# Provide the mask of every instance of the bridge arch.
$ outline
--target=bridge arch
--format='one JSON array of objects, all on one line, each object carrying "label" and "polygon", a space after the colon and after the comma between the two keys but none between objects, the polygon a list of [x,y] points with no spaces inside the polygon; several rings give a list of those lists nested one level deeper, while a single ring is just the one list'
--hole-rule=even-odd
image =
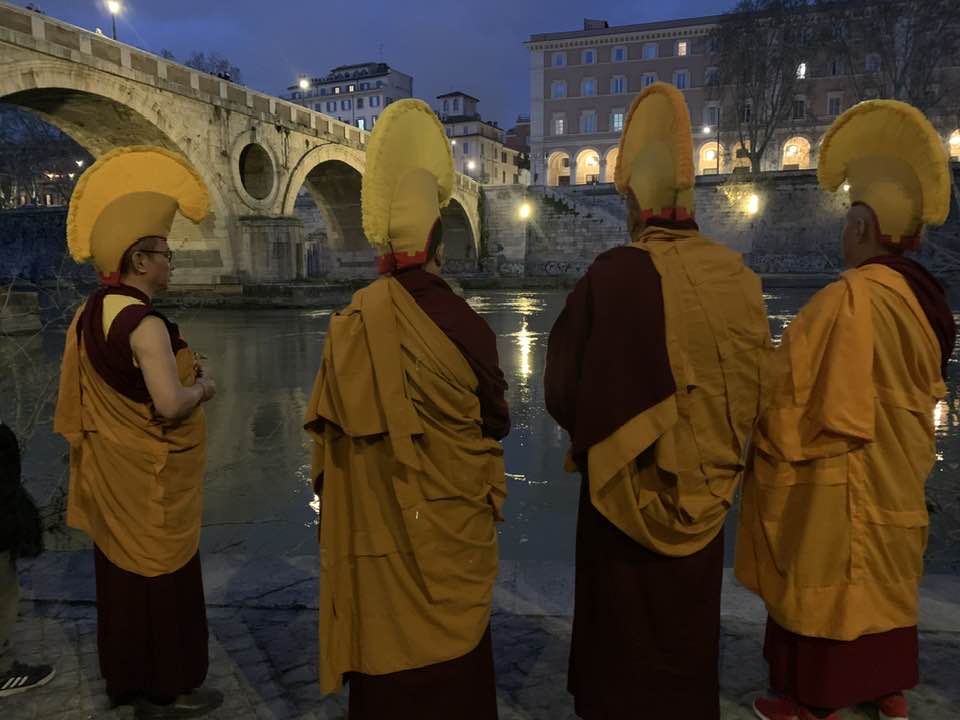
[{"label": "bridge arch", "polygon": [[17,61],[6,65],[0,76],[0,101],[29,111],[68,135],[95,157],[121,146],[142,144],[159,146],[183,155],[204,179],[209,189],[211,210],[207,218],[198,226],[178,216],[171,230],[170,240],[178,255],[178,276],[189,278],[196,253],[208,253],[212,244],[221,255],[216,265],[229,268],[233,266],[233,248],[213,238],[229,237],[228,223],[230,216],[216,176],[195,156],[194,147],[202,142],[202,137],[177,134],[174,123],[167,115],[161,91],[148,96],[131,91],[129,80],[93,70],[81,65],[68,66],[63,62],[51,61]]}]

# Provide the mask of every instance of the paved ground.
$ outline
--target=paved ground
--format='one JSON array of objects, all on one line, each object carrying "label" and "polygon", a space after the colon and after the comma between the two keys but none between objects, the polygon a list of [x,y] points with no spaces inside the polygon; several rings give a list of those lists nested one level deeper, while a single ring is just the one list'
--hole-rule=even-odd
[{"label": "paved ground", "polygon": [[[315,573],[310,574],[313,558],[275,559],[213,556],[204,559],[211,635],[211,666],[208,684],[223,691],[228,699],[212,718],[347,720],[343,696],[321,697],[316,682],[316,648]],[[0,701],[0,716],[3,720],[133,718],[132,708],[108,709],[97,665],[92,573],[87,552],[49,553],[20,572],[25,594],[15,635],[22,661],[54,663],[59,674],[49,686]],[[502,720],[564,720],[576,718],[564,686],[570,628],[568,571],[550,567],[531,572],[505,564],[499,586],[493,625]],[[921,672],[925,682],[911,694],[914,720],[958,720],[960,709],[960,577],[934,576],[924,581]],[[725,585],[721,680],[725,720],[750,719],[749,701],[764,688],[765,670],[760,654],[763,613],[754,599],[728,579]],[[867,709],[846,713],[847,718],[875,718]]]}]

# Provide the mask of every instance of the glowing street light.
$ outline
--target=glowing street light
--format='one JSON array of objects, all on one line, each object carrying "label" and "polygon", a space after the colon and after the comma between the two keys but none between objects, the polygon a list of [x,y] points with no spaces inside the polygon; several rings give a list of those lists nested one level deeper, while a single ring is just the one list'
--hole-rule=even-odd
[{"label": "glowing street light", "polygon": [[704,135],[708,135],[711,133],[712,129],[709,125],[705,125],[704,127],[703,125],[702,131]]},{"label": "glowing street light", "polygon": [[454,138],[452,141],[451,139],[451,144],[452,146],[456,146],[457,142]]},{"label": "glowing street light", "polygon": [[845,192],[849,192],[850,188],[850,184],[848,182],[844,182],[842,186],[843,191]]},{"label": "glowing street light", "polygon": [[75,162],[78,168],[82,168],[84,166],[85,162],[84,160],[76,160]]},{"label": "glowing street light", "polygon": [[299,81],[299,86],[301,90],[308,90],[310,86],[310,82],[306,77],[302,77]]},{"label": "glowing street light", "polygon": [[467,162],[467,169],[471,171],[475,170],[476,169],[476,165],[475,161],[471,160]]},{"label": "glowing street light", "polygon": [[115,41],[117,39],[116,28],[116,16],[120,13],[122,8],[121,3],[117,0],[108,0],[107,7],[112,16],[112,36]]},{"label": "glowing street light", "polygon": [[751,215],[755,215],[759,210],[760,198],[755,194],[751,194],[747,201],[747,213]]},{"label": "glowing street light", "polygon": [[532,208],[529,202],[524,202],[519,205],[518,211],[518,215],[521,220],[528,220],[532,213]]}]

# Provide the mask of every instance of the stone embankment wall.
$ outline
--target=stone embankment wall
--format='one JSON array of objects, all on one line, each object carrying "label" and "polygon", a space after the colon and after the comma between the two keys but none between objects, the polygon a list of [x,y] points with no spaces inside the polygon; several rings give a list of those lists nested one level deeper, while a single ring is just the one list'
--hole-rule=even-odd
[{"label": "stone embankment wall", "polygon": [[[841,269],[840,236],[849,199],[845,192],[826,193],[819,189],[814,171],[768,173],[759,179],[699,177],[696,190],[696,217],[703,233],[743,254],[749,265],[760,273],[835,273]],[[555,188],[490,188],[486,190],[486,226],[490,240],[484,269],[505,276],[540,277],[554,275],[578,275],[603,250],[626,241],[625,207],[612,185]],[[954,165],[954,201],[949,220],[942,228],[932,230],[919,258],[938,271],[960,271],[960,218],[956,198],[960,181],[960,165]],[[531,205],[530,219],[522,222],[517,211],[524,201]],[[756,212],[750,213],[750,197],[757,196]]]}]

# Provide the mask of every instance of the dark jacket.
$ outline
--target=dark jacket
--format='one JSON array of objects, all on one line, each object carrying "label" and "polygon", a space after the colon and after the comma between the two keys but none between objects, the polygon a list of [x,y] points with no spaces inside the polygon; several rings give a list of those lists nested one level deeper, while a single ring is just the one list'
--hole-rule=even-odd
[{"label": "dark jacket", "polygon": [[21,483],[21,473],[20,450],[16,436],[7,425],[0,423],[0,552],[9,551],[15,556],[34,557],[42,551],[42,527],[38,511],[33,501]]}]

